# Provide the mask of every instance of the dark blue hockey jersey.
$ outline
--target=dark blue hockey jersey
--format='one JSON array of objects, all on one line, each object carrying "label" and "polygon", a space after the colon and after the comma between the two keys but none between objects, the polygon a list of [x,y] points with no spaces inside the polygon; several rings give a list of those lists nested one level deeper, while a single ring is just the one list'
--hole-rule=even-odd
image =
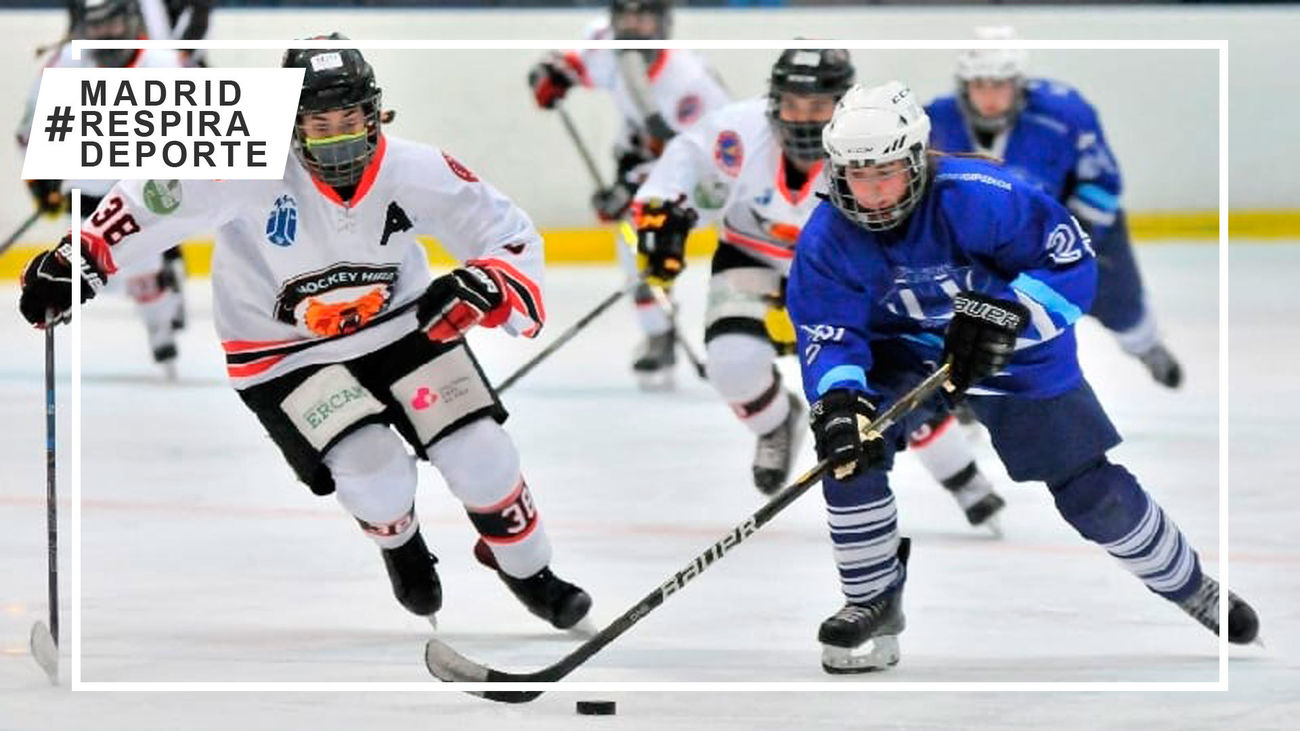
[{"label": "dark blue hockey jersey", "polygon": [[1118,165],[1107,143],[1095,110],[1075,89],[1058,82],[1034,78],[1026,83],[1024,108],[1017,117],[1013,127],[996,137],[989,148],[981,148],[963,116],[956,96],[938,97],[925,108],[931,122],[931,147],[936,150],[955,153],[984,152],[1001,159],[1009,169],[1066,205],[1097,236],[1103,236],[1114,223],[1119,209],[1122,183]]},{"label": "dark blue hockey jersey", "polygon": [[887,232],[869,232],[844,217],[832,204],[824,200],[801,231],[788,284],[787,304],[796,328],[805,392],[810,402],[836,386],[873,391],[868,375],[872,367],[871,341],[900,337],[927,359],[938,360],[946,327],[952,316],[952,297],[960,291],[975,290],[1027,305],[1032,322],[1019,339],[1009,370],[991,377],[969,391],[974,394],[1012,393],[1041,398],[1064,393],[1080,381],[1073,324],[1090,307],[1096,284],[1096,266],[1090,241],[1067,210],[1053,198],[994,164],[977,160],[934,156],[933,177],[921,201],[901,227]]}]

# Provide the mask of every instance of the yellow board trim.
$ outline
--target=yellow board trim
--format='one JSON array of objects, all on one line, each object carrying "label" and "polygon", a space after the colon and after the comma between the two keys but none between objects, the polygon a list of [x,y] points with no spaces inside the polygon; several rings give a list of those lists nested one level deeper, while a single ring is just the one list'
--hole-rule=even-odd
[{"label": "yellow board trim", "polygon": [[[1218,235],[1218,216],[1215,211],[1134,212],[1127,217],[1134,242],[1145,244],[1171,240],[1217,241]],[[578,229],[552,229],[543,232],[548,264],[606,264],[614,262],[617,233],[613,227]],[[1231,212],[1229,218],[1230,235],[1233,239],[1262,240],[1300,240],[1300,209],[1279,209],[1275,210],[1241,210]],[[26,262],[54,242],[41,244],[24,244],[15,246],[0,256],[0,280],[11,281],[19,276]],[[192,276],[207,276],[211,269],[212,239],[197,239],[185,242],[182,249],[188,270]],[[712,228],[693,232],[687,241],[687,257],[698,259],[711,255],[717,244],[716,233]],[[442,266],[454,264],[455,260],[431,238],[421,237],[429,251],[431,263]]]}]

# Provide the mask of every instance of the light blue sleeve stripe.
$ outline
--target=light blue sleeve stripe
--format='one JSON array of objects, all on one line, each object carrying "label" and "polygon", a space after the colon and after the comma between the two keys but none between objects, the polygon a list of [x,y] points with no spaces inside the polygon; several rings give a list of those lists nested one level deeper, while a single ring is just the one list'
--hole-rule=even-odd
[{"label": "light blue sleeve stripe", "polygon": [[817,393],[819,397],[824,394],[836,383],[851,381],[859,384],[862,390],[867,391],[865,373],[861,366],[844,364],[831,369],[822,376],[817,385]]},{"label": "light blue sleeve stripe", "polygon": [[1084,314],[1081,309],[1044,282],[1021,272],[1011,283],[1012,288],[1025,294],[1041,304],[1049,310],[1062,316],[1068,324],[1072,324]]},{"label": "light blue sleeve stripe", "polygon": [[1074,194],[1086,203],[1107,212],[1113,212],[1119,209],[1119,197],[1094,184],[1079,185]]}]

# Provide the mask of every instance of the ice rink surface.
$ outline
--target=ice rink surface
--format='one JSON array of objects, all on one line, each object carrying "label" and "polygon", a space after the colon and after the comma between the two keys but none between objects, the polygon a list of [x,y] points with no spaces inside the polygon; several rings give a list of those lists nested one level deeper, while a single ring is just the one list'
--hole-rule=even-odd
[{"label": "ice rink surface", "polygon": [[[0,294],[0,730],[167,729],[543,728],[991,728],[1290,729],[1299,713],[1300,557],[1294,536],[1300,515],[1294,447],[1300,386],[1291,374],[1300,338],[1290,287],[1300,264],[1300,244],[1236,245],[1231,250],[1230,388],[1232,585],[1259,609],[1267,648],[1233,648],[1228,693],[839,693],[551,692],[526,707],[503,707],[457,693],[76,694],[50,686],[25,651],[28,627],[46,611],[41,337],[19,322],[12,285]],[[377,550],[331,498],[316,498],[297,483],[256,421],[226,384],[205,280],[189,289],[192,324],[181,342],[180,382],[164,385],[149,362],[142,329],[121,297],[93,302],[84,322],[83,680],[91,681],[426,681],[420,650],[429,628],[393,601]],[[1002,541],[969,529],[950,497],[905,455],[893,474],[903,532],[914,537],[900,666],[883,674],[832,678],[820,670],[816,626],[841,605],[819,491],[812,491],[744,545],[570,676],[570,681],[769,681],[879,687],[902,681],[1215,681],[1216,639],[1173,606],[1158,598],[1058,517],[1043,485],[1009,483],[984,439],[978,455],[1008,501]],[[675,393],[638,393],[626,366],[635,338],[629,305],[619,305],[504,395],[524,467],[555,545],[555,570],[593,593],[598,625],[614,618],[761,504],[747,474],[753,440],[707,386],[679,364]],[[1188,377],[1181,392],[1165,392],[1091,320],[1080,328],[1085,372],[1127,440],[1111,457],[1131,469],[1190,537],[1212,574],[1218,557],[1219,387],[1218,266],[1213,245],[1163,244],[1138,247],[1151,299]],[[434,471],[422,464],[418,508],[446,590],[439,635],[468,656],[511,671],[549,665],[576,645],[530,616],[470,554],[473,529]],[[473,342],[488,373],[498,382],[621,282],[612,268],[568,268],[548,272],[549,330],[538,343],[479,333]],[[694,263],[680,285],[684,328],[699,347],[707,265]],[[60,459],[66,499],[68,442],[68,338],[60,333]],[[619,700],[619,716],[601,719],[574,716],[573,701],[594,696]],[[64,618],[71,610],[69,576],[64,573]],[[815,461],[805,444],[799,469]],[[791,384],[798,367],[782,363]]]}]

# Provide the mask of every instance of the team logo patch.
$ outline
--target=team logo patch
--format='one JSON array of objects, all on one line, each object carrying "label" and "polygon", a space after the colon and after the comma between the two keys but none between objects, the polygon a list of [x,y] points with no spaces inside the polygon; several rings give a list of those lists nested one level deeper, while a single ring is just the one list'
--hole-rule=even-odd
[{"label": "team logo patch", "polygon": [[398,278],[398,266],[343,263],[321,270],[301,275],[283,284],[276,301],[275,315],[277,320],[301,327],[315,337],[332,337],[352,333],[364,327],[389,306],[392,290]]},{"label": "team logo patch", "polygon": [[719,134],[715,143],[714,154],[714,161],[722,171],[733,177],[739,173],[743,163],[743,146],[740,136],[734,130],[725,130]]},{"label": "team logo patch", "polygon": [[479,179],[466,167],[447,153],[443,152],[442,154],[448,166],[458,177],[467,182],[478,182]]},{"label": "team logo patch", "polygon": [[180,180],[148,180],[143,187],[142,193],[147,209],[159,215],[166,215],[175,211],[181,203],[182,195]]},{"label": "team logo patch", "polygon": [[685,96],[679,100],[676,110],[676,118],[679,124],[684,125],[689,125],[699,118],[703,107],[701,100],[698,95],[691,94]]},{"label": "team logo patch", "polygon": [[285,194],[277,198],[267,220],[265,231],[267,239],[271,244],[282,247],[289,247],[295,242],[298,217],[298,212],[296,201],[291,195]]}]

